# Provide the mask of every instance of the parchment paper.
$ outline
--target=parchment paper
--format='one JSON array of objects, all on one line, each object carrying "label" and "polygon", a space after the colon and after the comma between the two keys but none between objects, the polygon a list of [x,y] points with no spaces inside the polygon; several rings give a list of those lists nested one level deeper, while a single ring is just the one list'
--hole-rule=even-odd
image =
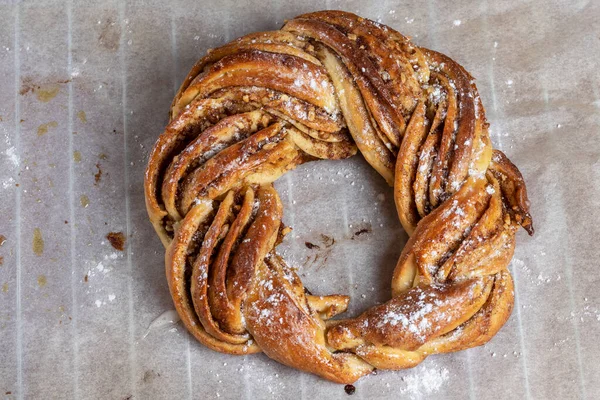
[{"label": "parchment paper", "polygon": [[[6,240],[0,248],[0,395],[9,398],[156,399],[179,398],[202,399],[286,399],[347,398],[343,387],[280,365],[262,355],[239,357],[212,352],[193,340],[178,323],[155,327],[143,338],[153,320],[173,308],[164,276],[163,249],[146,217],[142,184],[147,154],[167,122],[167,111],[175,91],[194,62],[208,50],[252,31],[278,29],[286,18],[325,8],[344,9],[384,23],[414,38],[415,43],[446,53],[460,63],[475,77],[490,121],[494,145],[504,151],[521,170],[528,184],[536,233],[532,239],[521,231],[511,268],[516,282],[516,307],[508,323],[488,345],[462,352],[431,357],[414,369],[376,374],[359,380],[353,398],[478,399],[596,399],[600,393],[600,298],[598,269],[600,256],[600,110],[600,4],[596,1],[302,1],[84,1],[3,1],[0,6],[0,231]],[[307,163],[276,182],[285,206],[285,221],[295,229],[280,248],[314,294],[344,293],[352,296],[349,316],[388,298],[391,272],[406,240],[395,213],[391,190],[359,155],[348,161]],[[127,237],[124,251],[114,250],[105,235],[120,231]],[[307,249],[306,241],[321,247]]]}]

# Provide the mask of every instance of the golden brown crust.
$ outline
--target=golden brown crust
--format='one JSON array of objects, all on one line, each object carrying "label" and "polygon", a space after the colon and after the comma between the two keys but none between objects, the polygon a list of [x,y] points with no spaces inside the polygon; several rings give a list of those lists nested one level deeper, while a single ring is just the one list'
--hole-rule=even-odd
[{"label": "golden brown crust", "polygon": [[276,255],[271,255],[258,269],[256,279],[244,308],[249,331],[267,355],[284,364],[317,374],[327,379],[341,383],[352,382],[373,369],[370,365],[350,354],[335,354],[328,349],[324,338],[325,326],[315,311],[310,308],[304,298],[302,285],[297,277],[289,278],[285,274],[295,274],[291,271],[286,271],[281,259]]},{"label": "golden brown crust", "polygon": [[[302,15],[286,23],[281,31],[253,33],[212,51],[194,66],[172,102],[170,123],[158,139],[149,159],[145,182],[146,203],[150,219],[167,250],[164,258],[171,296],[186,328],[202,343],[215,350],[232,354],[247,354],[262,351],[279,362],[339,383],[352,383],[375,368],[398,369],[413,367],[432,354],[456,351],[483,344],[490,340],[511,315],[514,297],[513,281],[507,268],[514,251],[518,225],[533,233],[525,184],[521,174],[502,152],[492,149],[485,112],[472,77],[459,64],[442,54],[413,45],[409,39],[388,27],[343,11],[325,11]],[[283,206],[271,182],[302,163],[318,159],[344,159],[359,151],[393,188],[399,220],[410,237],[393,272],[391,299],[351,319],[329,320],[348,308],[349,296],[307,294],[298,276],[274,250],[289,228],[282,226]]]}]

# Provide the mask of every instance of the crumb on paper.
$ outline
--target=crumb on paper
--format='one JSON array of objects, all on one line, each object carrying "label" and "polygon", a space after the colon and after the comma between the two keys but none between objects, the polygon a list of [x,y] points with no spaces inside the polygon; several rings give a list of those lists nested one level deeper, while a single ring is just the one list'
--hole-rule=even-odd
[{"label": "crumb on paper", "polygon": [[351,237],[351,240],[355,240],[360,237],[364,235],[368,234],[372,232],[372,224],[367,222],[360,227],[355,231],[353,233]]},{"label": "crumb on paper", "polygon": [[123,251],[125,246],[126,240],[125,235],[121,232],[111,232],[106,235],[106,237],[112,246],[112,247],[116,249],[116,250]]},{"label": "crumb on paper", "polygon": [[97,162],[96,167],[98,170],[96,174],[94,175],[95,183],[96,186],[100,183],[103,172],[101,168],[101,164]]},{"label": "crumb on paper", "polygon": [[320,246],[310,242],[306,241],[305,244],[305,245],[308,249],[312,249],[310,250],[317,248],[315,249],[320,249]]}]

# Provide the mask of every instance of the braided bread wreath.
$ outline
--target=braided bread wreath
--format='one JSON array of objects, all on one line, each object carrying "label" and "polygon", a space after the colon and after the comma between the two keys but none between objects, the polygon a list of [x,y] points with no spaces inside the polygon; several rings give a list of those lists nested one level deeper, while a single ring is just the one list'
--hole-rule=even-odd
[{"label": "braided bread wreath", "polygon": [[[174,304],[185,326],[196,339],[213,350],[231,354],[264,353],[279,362],[336,382],[350,384],[375,369],[401,369],[415,366],[431,354],[451,352],[481,345],[492,338],[510,316],[514,298],[513,281],[507,268],[514,251],[518,225],[533,233],[525,184],[519,171],[499,150],[492,150],[485,113],[472,77],[458,64],[444,55],[412,44],[409,39],[388,27],[346,12],[325,11],[302,15],[286,23],[281,30],[247,35],[208,53],[192,69],[172,102],[170,123],[157,140],[149,159],[145,180],[146,204],[151,221],[166,248],[166,273]],[[354,155],[359,150],[369,164],[392,186],[400,222],[410,236],[392,276],[392,299],[348,320],[328,320],[347,309],[348,295],[316,296],[305,290],[298,276],[274,250],[289,230],[282,223],[282,204],[271,182],[298,165],[318,159],[343,159]]]}]

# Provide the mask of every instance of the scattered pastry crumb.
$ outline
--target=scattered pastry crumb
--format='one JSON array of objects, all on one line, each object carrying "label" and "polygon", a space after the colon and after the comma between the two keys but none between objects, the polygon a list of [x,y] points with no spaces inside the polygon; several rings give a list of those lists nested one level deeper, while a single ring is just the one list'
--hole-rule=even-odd
[{"label": "scattered pastry crumb", "polygon": [[123,252],[126,240],[126,239],[123,233],[121,232],[111,232],[106,235],[106,237],[114,249],[118,250]]},{"label": "scattered pastry crumb", "polygon": [[367,222],[367,223],[360,224],[360,225],[357,230],[354,231],[351,237],[351,240],[355,240],[361,236],[368,234],[372,232],[372,227],[371,223]]},{"label": "scattered pastry crumb", "polygon": [[354,394],[356,390],[355,386],[348,384],[349,385],[345,385],[344,390],[348,395],[352,395]]},{"label": "scattered pastry crumb", "polygon": [[103,172],[101,168],[101,164],[97,162],[96,167],[98,170],[96,174],[94,176],[95,181],[95,185],[98,185],[101,180]]}]

